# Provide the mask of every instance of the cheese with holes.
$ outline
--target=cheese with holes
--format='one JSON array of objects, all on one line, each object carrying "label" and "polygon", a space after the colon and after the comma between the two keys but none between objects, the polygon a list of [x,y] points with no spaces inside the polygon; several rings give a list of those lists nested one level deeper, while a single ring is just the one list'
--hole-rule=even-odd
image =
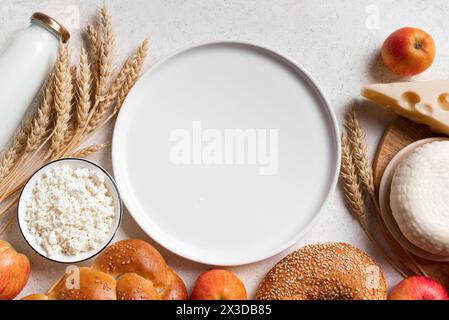
[{"label": "cheese with holes", "polygon": [[406,158],[399,165],[394,175],[391,187],[390,202],[392,213],[402,233],[411,243],[432,254],[443,256],[449,256],[449,141],[438,141],[429,143],[417,148]]},{"label": "cheese with holes", "polygon": [[424,82],[408,82],[385,84],[380,84],[368,85],[362,89],[362,96],[382,106],[392,109],[398,114],[407,118],[415,122],[428,125],[434,132],[449,134],[449,81],[428,81]]}]

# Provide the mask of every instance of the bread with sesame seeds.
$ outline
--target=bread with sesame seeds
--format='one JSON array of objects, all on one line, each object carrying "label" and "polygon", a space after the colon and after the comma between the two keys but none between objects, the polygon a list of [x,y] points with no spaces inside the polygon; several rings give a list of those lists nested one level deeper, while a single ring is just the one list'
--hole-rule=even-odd
[{"label": "bread with sesame seeds", "polygon": [[69,271],[52,286],[47,295],[40,294],[27,296],[22,300],[187,300],[187,291],[184,283],[181,279],[167,264],[159,252],[147,242],[139,240],[124,240],[110,246],[101,253],[94,261],[92,268],[76,268]]},{"label": "bread with sesame seeds", "polygon": [[46,295],[40,294],[35,294],[24,297],[22,300],[117,300],[116,287],[117,281],[111,276],[102,272],[93,269],[91,268],[83,267],[81,268],[74,268],[65,273],[50,289]]},{"label": "bread with sesame seeds", "polygon": [[387,296],[387,291],[385,277],[379,265],[367,254],[359,249],[344,243],[326,243],[306,246],[284,258],[272,269],[268,273],[262,281],[256,295],[256,299],[261,300],[385,300]]},{"label": "bread with sesame seeds", "polygon": [[117,281],[117,300],[161,300],[161,297],[155,288],[152,282],[134,273],[126,273],[119,277]]},{"label": "bread with sesame seeds", "polygon": [[[118,293],[119,298],[130,297],[148,296],[149,292],[144,292],[140,288],[147,288],[147,291],[152,286],[158,298],[164,300],[183,300],[187,299],[187,293],[185,285],[179,277],[167,264],[159,252],[147,242],[139,240],[125,240],[116,243],[110,246],[99,255],[94,261],[93,268],[111,275],[119,280],[122,285]],[[130,272],[139,276],[126,277],[126,281],[132,281],[141,284],[136,286],[133,292],[124,291],[125,288],[129,288],[129,285],[124,285],[122,277]],[[149,295],[154,297],[154,293]]]},{"label": "bread with sesame seeds", "polygon": [[47,295],[50,300],[116,300],[116,280],[111,276],[102,272],[89,268],[84,267],[82,268],[76,268],[69,271],[52,286]]}]

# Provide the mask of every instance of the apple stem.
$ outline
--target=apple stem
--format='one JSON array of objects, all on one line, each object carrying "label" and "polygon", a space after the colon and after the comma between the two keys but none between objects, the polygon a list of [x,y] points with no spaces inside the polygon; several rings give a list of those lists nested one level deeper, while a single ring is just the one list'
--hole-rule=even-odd
[{"label": "apple stem", "polygon": [[414,49],[421,50],[423,47],[423,45],[422,41],[418,40],[416,40],[415,43],[414,47],[416,48]]}]

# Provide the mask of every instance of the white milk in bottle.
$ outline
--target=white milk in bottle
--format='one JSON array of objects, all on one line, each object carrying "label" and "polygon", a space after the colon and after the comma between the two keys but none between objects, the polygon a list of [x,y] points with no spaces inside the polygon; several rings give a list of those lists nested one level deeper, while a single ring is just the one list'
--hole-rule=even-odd
[{"label": "white milk in bottle", "polygon": [[70,36],[68,32],[63,26],[53,19],[41,13],[35,13],[31,18],[31,23],[29,27],[16,33],[5,45],[0,52],[0,117],[1,121],[0,130],[0,152],[5,149],[8,142],[11,138],[27,112],[27,110],[32,103],[51,71],[56,61],[59,44],[60,41],[67,42]]}]

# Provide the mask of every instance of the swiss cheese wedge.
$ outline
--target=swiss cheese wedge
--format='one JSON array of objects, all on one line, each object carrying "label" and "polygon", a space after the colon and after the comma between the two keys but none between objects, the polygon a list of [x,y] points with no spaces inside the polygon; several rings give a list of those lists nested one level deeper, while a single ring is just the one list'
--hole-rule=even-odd
[{"label": "swiss cheese wedge", "polygon": [[449,134],[449,81],[428,81],[424,82],[406,82],[386,84],[377,84],[365,86],[362,90],[362,96],[382,106],[393,110],[398,114],[403,116],[415,122],[428,125],[434,132]]}]

